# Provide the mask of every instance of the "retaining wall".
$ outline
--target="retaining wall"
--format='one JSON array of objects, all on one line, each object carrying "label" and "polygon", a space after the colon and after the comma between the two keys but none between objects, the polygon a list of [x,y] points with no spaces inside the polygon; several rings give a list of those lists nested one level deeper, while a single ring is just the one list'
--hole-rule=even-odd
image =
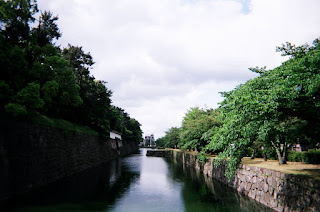
[{"label": "retaining wall", "polygon": [[213,178],[218,180],[240,192],[265,205],[277,211],[320,211],[320,181],[300,176],[286,174],[276,171],[241,164],[234,178],[229,182],[225,176],[225,165],[223,164],[218,167],[213,166],[214,158],[209,158],[207,162],[203,163],[197,159],[197,156],[192,154],[180,151],[166,151],[165,157],[173,162],[182,164],[184,168],[194,168],[197,172],[205,177],[206,181]]},{"label": "retaining wall", "polygon": [[24,193],[49,184],[58,180],[111,160],[131,153],[138,150],[138,146],[135,142],[114,140],[105,140],[97,136],[80,133],[65,131],[44,126],[40,126],[29,124],[12,122],[0,123],[0,200],[8,199],[13,196],[20,193]]}]

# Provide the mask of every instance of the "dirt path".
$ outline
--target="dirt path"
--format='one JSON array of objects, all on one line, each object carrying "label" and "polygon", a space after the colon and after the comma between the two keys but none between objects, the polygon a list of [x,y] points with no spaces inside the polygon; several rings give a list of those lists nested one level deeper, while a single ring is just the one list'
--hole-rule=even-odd
[{"label": "dirt path", "polygon": [[259,167],[278,171],[289,174],[302,175],[304,175],[320,180],[320,164],[304,164],[301,162],[287,162],[287,164],[279,165],[278,161],[276,160],[271,160],[265,161],[261,158],[258,158],[251,160],[250,157],[246,157],[242,159],[242,163],[247,165]]}]

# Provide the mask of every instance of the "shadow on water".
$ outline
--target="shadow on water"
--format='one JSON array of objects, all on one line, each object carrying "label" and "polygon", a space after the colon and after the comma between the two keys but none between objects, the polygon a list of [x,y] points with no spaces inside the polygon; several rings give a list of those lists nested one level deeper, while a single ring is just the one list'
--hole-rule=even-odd
[{"label": "shadow on water", "polygon": [[7,204],[11,207],[5,211],[14,212],[71,212],[80,211],[84,212],[133,211],[141,212],[148,211],[156,212],[161,211],[173,212],[172,211],[200,212],[204,211],[208,212],[213,211],[271,211],[258,203],[242,195],[240,195],[228,187],[217,181],[206,179],[200,176],[192,169],[188,170],[173,164],[165,161],[164,158],[148,157],[145,156],[146,150],[144,149],[137,154],[111,161],[99,167],[93,168],[74,176],[61,180],[46,187],[24,195],[19,196]]},{"label": "shadow on water", "polygon": [[[101,165],[101,166],[92,168],[78,174],[68,177],[42,188],[36,190],[27,194],[19,195],[15,198],[7,202],[5,210],[9,212],[41,212],[48,212],[91,211],[107,211],[110,205],[113,205],[117,198],[120,198],[130,185],[134,181],[139,178],[139,171],[128,171],[129,167],[122,163],[123,158],[120,158]],[[138,162],[140,155],[132,155],[126,158]]]},{"label": "shadow on water", "polygon": [[188,168],[175,164],[169,162],[169,173],[174,180],[183,182],[182,196],[184,201],[185,209],[186,212],[191,212],[195,211],[200,212],[237,212],[235,211],[244,212],[250,212],[254,211],[261,212],[259,211],[269,212],[273,211],[273,210],[253,200],[248,197],[238,193],[236,191],[220,182],[217,180],[201,175],[193,169]]}]

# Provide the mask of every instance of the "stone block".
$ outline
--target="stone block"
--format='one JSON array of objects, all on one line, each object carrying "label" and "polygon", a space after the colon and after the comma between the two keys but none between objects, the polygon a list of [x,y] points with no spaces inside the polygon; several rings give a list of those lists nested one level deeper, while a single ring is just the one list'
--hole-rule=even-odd
[{"label": "stone block", "polygon": [[263,188],[263,190],[266,194],[269,190],[269,188],[268,184],[264,183]]},{"label": "stone block", "polygon": [[254,176],[252,178],[252,183],[255,184],[257,183],[257,178],[258,177]]},{"label": "stone block", "polygon": [[250,191],[252,187],[252,183],[248,182],[247,182],[245,186],[245,190],[248,191]]}]

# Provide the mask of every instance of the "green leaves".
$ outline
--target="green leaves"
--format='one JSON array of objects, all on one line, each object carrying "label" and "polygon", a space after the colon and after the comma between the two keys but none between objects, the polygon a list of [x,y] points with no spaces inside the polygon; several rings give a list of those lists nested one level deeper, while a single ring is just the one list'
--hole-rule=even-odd
[{"label": "green leaves", "polygon": [[140,142],[142,138],[142,133],[139,122],[130,118],[128,114],[123,111],[119,111],[111,105],[111,97],[112,93],[106,86],[106,82],[96,79],[90,75],[90,70],[94,62],[90,53],[85,53],[81,47],[77,47],[70,45],[64,50],[52,43],[62,35],[56,23],[59,18],[50,12],[44,12],[40,14],[38,25],[31,29],[30,23],[35,21],[34,14],[38,12],[37,5],[35,0],[9,0],[7,1],[0,1],[0,20],[1,24],[0,37],[0,63],[2,66],[2,78],[0,82],[0,112],[5,112],[10,114],[14,117],[22,117],[31,114],[40,113],[52,117],[65,119],[83,125],[88,126],[99,132],[104,137],[108,138],[110,129],[118,127],[126,139],[131,139]]},{"label": "green leaves", "polygon": [[41,12],[41,14],[39,18],[39,22],[38,27],[33,29],[32,32],[35,37],[36,35],[37,42],[40,47],[42,47],[48,44],[52,43],[53,39],[59,39],[57,38],[61,37],[61,33],[56,23],[54,23],[58,20],[58,16],[53,16],[53,14],[49,11],[44,11],[46,12]]},{"label": "green leaves", "polygon": [[21,104],[19,105],[23,105],[28,109],[34,110],[36,109],[40,109],[44,106],[44,102],[40,97],[40,85],[36,83],[32,82],[33,83],[30,83],[24,88],[19,92],[17,94],[15,98],[17,103]]},{"label": "green leaves", "polygon": [[[317,142],[316,137],[320,135],[317,129],[320,123],[319,116],[319,105],[320,84],[319,65],[320,55],[318,46],[311,46],[305,45],[297,47],[289,43],[278,48],[277,51],[282,51],[285,56],[290,55],[292,58],[275,69],[267,71],[265,68],[250,68],[253,71],[261,75],[243,84],[232,91],[223,93],[224,99],[219,109],[223,120],[222,125],[216,133],[207,148],[212,151],[222,151],[219,155],[220,160],[216,160],[218,164],[222,159],[227,159],[228,176],[231,177],[240,162],[246,151],[253,143],[260,143],[260,145],[265,147],[272,146],[277,150],[280,163],[285,162],[285,152],[287,147],[294,143],[303,142]],[[280,146],[283,146],[283,154],[281,154]]]},{"label": "green leaves", "polygon": [[190,108],[183,119],[180,135],[179,146],[185,149],[199,150],[199,148],[203,148],[207,143],[208,140],[205,140],[202,138],[204,133],[205,133],[212,128],[219,126],[219,122],[216,120],[217,112],[211,109],[201,109],[197,107],[192,107],[194,108]]},{"label": "green leaves", "polygon": [[53,98],[56,98],[58,94],[59,88],[59,84],[54,80],[50,81],[47,81],[43,86],[41,89],[41,90],[43,94],[43,98],[46,104],[48,105],[52,104],[53,100]]},{"label": "green leaves", "polygon": [[22,117],[27,115],[27,111],[25,106],[18,104],[14,103],[10,103],[6,105],[5,106],[5,110],[6,112],[14,117]]}]

